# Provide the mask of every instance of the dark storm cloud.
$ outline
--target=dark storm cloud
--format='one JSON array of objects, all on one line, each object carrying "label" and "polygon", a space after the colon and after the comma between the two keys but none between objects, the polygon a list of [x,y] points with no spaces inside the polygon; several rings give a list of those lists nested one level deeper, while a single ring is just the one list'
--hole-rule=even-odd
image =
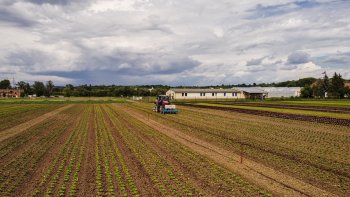
[{"label": "dark storm cloud", "polygon": [[[76,70],[66,71],[42,71],[35,69],[31,71],[27,69],[28,72],[34,75],[39,75],[54,76],[74,79],[81,83],[96,83],[104,80],[108,77],[119,82],[123,76],[143,77],[147,78],[152,77],[157,78],[157,76],[178,74],[186,71],[191,70],[200,65],[200,62],[191,59],[187,57],[183,57],[166,54],[138,53],[134,53],[126,51],[115,51],[111,54],[107,54],[90,51],[86,49],[85,54],[77,62]],[[17,59],[17,61],[12,62],[13,65],[20,66],[26,65],[27,68],[35,68],[34,63],[42,59],[42,63],[49,62],[51,57],[42,52],[32,51],[30,52],[16,53],[11,55],[10,59]]]},{"label": "dark storm cloud", "polygon": [[116,50],[109,54],[102,52],[97,52],[93,50],[85,49],[85,55],[80,61],[81,66],[85,66],[91,69],[100,70],[115,71],[121,74],[142,76],[152,74],[171,74],[180,73],[194,68],[201,63],[184,56],[180,56],[171,54],[153,53],[137,53],[126,51]]},{"label": "dark storm cloud", "polygon": [[260,57],[262,58],[252,59],[246,62],[246,66],[250,66],[263,64],[262,63],[262,61],[267,57]]},{"label": "dark storm cloud", "polygon": [[45,3],[49,4],[62,5],[66,5],[70,3],[72,3],[77,0],[26,0],[29,2],[36,4],[45,4]]},{"label": "dark storm cloud", "polygon": [[350,55],[345,55],[345,54],[343,55],[336,55],[327,57],[324,61],[326,63],[342,64],[350,64]]},{"label": "dark storm cloud", "polygon": [[1,7],[0,5],[0,21],[10,23],[17,26],[25,27],[29,27],[34,25],[35,24],[36,24],[35,20],[33,20],[22,15],[23,14],[12,10],[7,7]]},{"label": "dark storm cloud", "polygon": [[306,63],[310,61],[310,55],[308,53],[299,51],[300,52],[295,52],[289,55],[288,58],[287,62],[290,64],[301,64]]},{"label": "dark storm cloud", "polygon": [[295,11],[302,9],[311,8],[316,6],[320,4],[317,1],[307,0],[305,1],[297,1],[289,3],[280,4],[276,5],[267,5],[267,6],[260,4],[256,5],[255,9],[248,10],[248,12],[252,13],[249,18],[253,18],[251,19],[258,18],[271,17],[273,16],[280,15]]},{"label": "dark storm cloud", "polygon": [[51,62],[51,58],[49,55],[42,51],[29,49],[30,50],[22,50],[14,51],[7,55],[5,59],[5,63],[8,65],[17,67],[21,67],[25,70],[29,71],[33,71],[34,68],[35,70],[35,65],[40,64]]}]

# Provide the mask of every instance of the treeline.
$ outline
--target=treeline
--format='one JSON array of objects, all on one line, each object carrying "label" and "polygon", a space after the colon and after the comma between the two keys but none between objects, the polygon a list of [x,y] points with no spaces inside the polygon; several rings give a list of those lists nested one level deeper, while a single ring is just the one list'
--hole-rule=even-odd
[{"label": "treeline", "polygon": [[333,77],[329,78],[325,72],[324,74],[324,78],[315,80],[312,84],[307,84],[302,88],[301,93],[301,97],[304,98],[342,98],[346,97],[350,98],[350,88],[345,86],[345,82],[349,82],[342,78],[341,74],[334,73]]},{"label": "treeline", "polygon": [[134,86],[120,86],[112,85],[108,86],[104,85],[95,85],[95,86],[84,84],[86,85],[73,86],[75,85],[69,84],[62,86],[55,86],[53,82],[51,81],[44,82],[36,81],[32,84],[22,81],[18,82],[15,87],[11,87],[10,81],[8,79],[0,81],[0,89],[18,88],[23,90],[22,96],[35,95],[38,97],[45,96],[49,97],[52,96],[63,96],[68,97],[72,96],[79,97],[103,97],[107,96],[112,97],[119,97],[142,96],[155,96],[161,94],[165,94],[166,91],[170,89],[170,86],[156,85]]},{"label": "treeline", "polygon": [[[147,96],[154,96],[164,94],[171,88],[170,86],[158,85],[129,86],[107,85],[86,85],[73,86],[71,83],[64,86],[55,86],[53,82],[51,81],[44,82],[36,81],[32,84],[20,80],[15,86],[23,90],[23,96],[34,95],[39,96],[64,96],[68,97],[72,96],[81,97],[102,97],[106,96],[113,97]],[[225,85],[225,84],[214,86],[178,86],[174,88],[221,88],[244,87],[253,87],[257,86],[264,87],[302,87],[301,97],[306,98],[323,98],[327,97],[332,98],[339,98],[350,97],[350,89],[344,86],[346,80],[344,80],[340,74],[335,73],[331,79],[325,74],[322,79],[311,78],[304,78],[297,80],[293,80],[276,83],[262,83],[258,84],[254,83],[250,84],[239,84]],[[6,89],[11,88],[11,83],[8,79],[0,81],[0,89]]]}]

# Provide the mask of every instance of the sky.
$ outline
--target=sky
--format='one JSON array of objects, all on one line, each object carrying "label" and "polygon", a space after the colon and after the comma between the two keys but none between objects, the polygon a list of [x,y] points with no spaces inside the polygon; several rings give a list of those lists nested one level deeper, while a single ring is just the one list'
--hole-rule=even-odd
[{"label": "sky", "polygon": [[350,0],[247,0],[241,1],[225,0],[55,0],[0,0],[0,79],[6,78],[31,82],[52,80],[56,85],[73,84],[102,84],[131,85],[154,84],[173,85],[208,85],[250,83],[266,83],[310,77],[321,77],[325,70],[330,77],[335,72],[341,73],[344,78],[350,79]]}]

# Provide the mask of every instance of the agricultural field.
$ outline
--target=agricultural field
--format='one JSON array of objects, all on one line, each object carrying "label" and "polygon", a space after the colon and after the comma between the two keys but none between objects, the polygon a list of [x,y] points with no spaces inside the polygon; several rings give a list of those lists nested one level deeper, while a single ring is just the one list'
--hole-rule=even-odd
[{"label": "agricultural field", "polygon": [[16,125],[33,119],[33,118],[44,114],[60,107],[60,105],[52,104],[32,104],[26,105],[16,104],[1,104],[0,102],[0,132],[8,128],[12,127]]},{"label": "agricultural field", "polygon": [[[346,126],[263,116],[219,109],[204,108],[193,106],[179,106],[180,113],[175,115],[162,115],[151,111],[152,104],[135,102],[106,102],[68,102],[18,103],[1,104],[0,114],[2,123],[10,123],[0,131],[0,196],[321,196],[346,196],[350,191],[350,129]],[[14,122],[3,120],[11,116]],[[323,112],[331,117],[334,112]]]}]

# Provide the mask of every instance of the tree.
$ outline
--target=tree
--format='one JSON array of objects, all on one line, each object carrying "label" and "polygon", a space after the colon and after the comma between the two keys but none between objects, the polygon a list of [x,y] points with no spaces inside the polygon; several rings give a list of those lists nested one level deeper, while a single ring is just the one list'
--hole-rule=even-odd
[{"label": "tree", "polygon": [[345,90],[345,95],[348,97],[346,98],[350,98],[350,87],[346,87]]},{"label": "tree", "polygon": [[311,77],[307,78],[303,78],[298,80],[296,85],[299,87],[305,87],[307,85],[312,86],[310,85],[316,81],[316,79],[314,78]]},{"label": "tree", "polygon": [[64,96],[68,97],[72,96],[74,88],[75,87],[71,84],[67,84],[63,90]]},{"label": "tree", "polygon": [[0,81],[0,89],[7,89],[11,88],[11,84],[9,80],[7,79]]},{"label": "tree", "polygon": [[322,98],[325,98],[328,93],[329,88],[330,84],[329,78],[326,73],[325,71],[324,74],[324,78],[322,80],[321,87],[320,85],[320,89],[319,91],[323,94],[319,96]]},{"label": "tree", "polygon": [[318,79],[311,85],[313,97],[320,98],[321,96],[321,99],[324,95],[324,93],[322,89],[322,79]]},{"label": "tree", "polygon": [[45,91],[45,87],[44,83],[39,81],[35,81],[33,85],[33,90],[35,94],[39,97],[44,95]]},{"label": "tree", "polygon": [[303,89],[302,87],[301,93],[301,97],[304,98],[312,98],[313,96],[313,91],[310,85],[305,85]]},{"label": "tree", "polygon": [[21,81],[17,83],[17,86],[21,89],[23,90],[23,95],[28,95],[30,92],[30,84],[23,81]]},{"label": "tree", "polygon": [[50,80],[48,82],[47,80],[46,87],[46,94],[47,96],[51,96],[52,94],[52,93],[54,86],[53,82]]},{"label": "tree", "polygon": [[26,86],[26,82],[22,81],[21,81],[17,83],[17,85],[19,88],[24,90]]},{"label": "tree", "polygon": [[329,95],[334,98],[344,98],[344,96],[346,92],[346,90],[344,86],[344,80],[340,74],[334,73],[334,75],[331,79],[331,81],[329,91]]}]

